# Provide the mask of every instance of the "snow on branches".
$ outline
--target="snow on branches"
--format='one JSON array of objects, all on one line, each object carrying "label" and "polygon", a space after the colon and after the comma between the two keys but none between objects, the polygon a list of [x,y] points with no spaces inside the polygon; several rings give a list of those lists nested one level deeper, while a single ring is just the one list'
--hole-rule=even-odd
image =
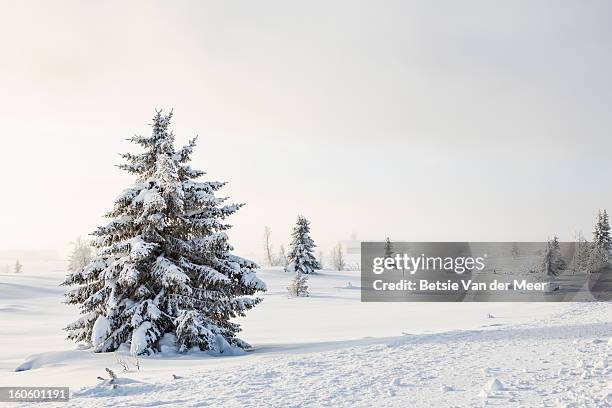
[{"label": "snow on branches", "polygon": [[292,240],[290,244],[290,251],[288,255],[289,264],[288,269],[304,274],[310,274],[321,267],[314,254],[314,249],[316,246],[310,236],[310,223],[306,218],[300,215],[294,228],[292,234]]}]

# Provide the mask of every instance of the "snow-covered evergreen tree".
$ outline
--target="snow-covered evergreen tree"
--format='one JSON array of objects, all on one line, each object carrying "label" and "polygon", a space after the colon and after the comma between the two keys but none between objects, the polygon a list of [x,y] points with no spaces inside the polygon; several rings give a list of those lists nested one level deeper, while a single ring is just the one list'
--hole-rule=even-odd
[{"label": "snow-covered evergreen tree", "polygon": [[606,268],[609,263],[608,257],[607,253],[600,247],[592,244],[591,245],[589,256],[588,271],[592,273],[600,272]]},{"label": "snow-covered evergreen tree", "polygon": [[610,231],[609,218],[606,210],[600,210],[598,213],[596,224],[594,228],[593,235],[593,244],[609,252],[612,248],[612,241],[610,235]]},{"label": "snow-covered evergreen tree", "polygon": [[574,244],[574,249],[571,261],[567,269],[573,273],[571,274],[577,274],[586,273],[589,268],[591,249],[590,243],[586,241],[582,233],[578,233],[576,241]]},{"label": "snow-covered evergreen tree", "polygon": [[[390,259],[394,259],[394,255],[395,255],[392,242],[391,242],[389,237],[387,237],[385,242],[384,249],[384,256],[385,260]],[[395,260],[390,264],[394,267],[396,267]]]},{"label": "snow-covered evergreen tree", "polygon": [[565,269],[565,262],[561,254],[559,242],[556,236],[552,240],[547,241],[547,246],[544,252],[540,268],[541,272],[547,276],[556,276],[560,274],[563,269]]},{"label": "snow-covered evergreen tree", "polygon": [[519,258],[520,254],[520,250],[518,246],[517,242],[513,242],[511,250],[511,255],[513,259],[515,259]]},{"label": "snow-covered evergreen tree", "polygon": [[23,267],[19,260],[20,259],[17,259],[14,266],[14,273],[21,273],[23,271]]},{"label": "snow-covered evergreen tree", "polygon": [[297,271],[293,279],[290,284],[287,288],[288,290],[289,296],[298,297],[305,297],[309,296],[307,283],[308,275],[303,274]]},{"label": "snow-covered evergreen tree", "polygon": [[289,264],[288,269],[305,275],[310,274],[321,267],[313,253],[314,249],[316,246],[310,236],[310,230],[309,221],[304,217],[300,215],[294,228],[292,234],[292,240],[290,244],[290,251],[288,255]]},{"label": "snow-covered evergreen tree", "polygon": [[385,259],[389,258],[393,258],[394,255],[392,242],[391,242],[389,237],[387,237],[385,242],[384,253],[384,257]]},{"label": "snow-covered evergreen tree", "polygon": [[605,210],[599,210],[593,233],[593,241],[591,245],[590,264],[589,268],[590,272],[599,272],[607,267],[610,262],[610,252],[612,248],[612,241],[610,235],[610,228],[607,211]]},{"label": "snow-covered evergreen tree", "polygon": [[181,352],[194,347],[221,353],[230,346],[245,348],[250,346],[235,336],[241,327],[230,320],[256,305],[261,299],[252,297],[256,292],[265,290],[265,285],[256,275],[257,264],[231,254],[232,249],[225,231],[231,227],[224,220],[242,206],[237,204],[227,205],[215,193],[226,183],[207,181],[195,181],[206,173],[191,168],[188,163],[195,144],[195,138],[177,151],[174,146],[174,135],[169,129],[172,113],[165,115],[158,111],[153,120],[151,137],[134,136],[130,140],[145,149],[141,154],[124,154],[127,163],[118,166],[137,177],[134,185],[121,193],[116,200],[113,208],[106,216],[112,220],[93,233],[96,238],[93,243],[100,251],[88,265],[66,277],[64,284],[75,287],[67,293],[67,303],[80,305],[82,317],[67,326],[69,340],[90,342],[96,352],[114,351],[123,344],[129,345],[133,354],[151,354],[159,349],[162,336],[172,333]]},{"label": "snow-covered evergreen tree", "polygon": [[68,260],[68,272],[75,272],[85,267],[92,260],[93,256],[93,250],[89,242],[85,241],[81,237],[77,237],[76,241],[72,243],[73,248]]}]

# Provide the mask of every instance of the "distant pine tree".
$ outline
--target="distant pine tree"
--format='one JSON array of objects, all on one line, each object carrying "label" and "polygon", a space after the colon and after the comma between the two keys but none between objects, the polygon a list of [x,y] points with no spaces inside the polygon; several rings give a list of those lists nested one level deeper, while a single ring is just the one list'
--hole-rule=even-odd
[{"label": "distant pine tree", "polygon": [[385,259],[389,258],[393,258],[394,254],[392,242],[391,242],[389,237],[387,237],[385,242],[384,251],[384,257]]},{"label": "distant pine tree", "polygon": [[544,252],[541,264],[541,272],[547,276],[556,276],[560,274],[565,268],[565,262],[561,254],[559,242],[556,236],[552,240],[547,241],[547,246]]},{"label": "distant pine tree", "polygon": [[67,276],[63,284],[75,287],[67,293],[67,303],[78,305],[83,316],[66,328],[70,340],[90,342],[96,352],[114,351],[123,344],[129,345],[133,354],[150,354],[160,349],[160,340],[166,334],[173,334],[180,352],[195,347],[221,353],[229,346],[248,348],[248,344],[236,337],[240,327],[229,319],[245,315],[245,311],[259,303],[261,299],[250,297],[257,292],[265,290],[265,285],[256,275],[257,264],[234,255],[225,231],[231,227],[223,221],[242,205],[223,205],[225,199],[214,195],[225,183],[196,180],[206,173],[191,168],[188,164],[196,139],[179,150],[174,148],[174,135],[168,128],[173,113],[163,116],[160,111],[154,116],[151,137],[134,136],[130,140],[144,148],[144,152],[136,155],[123,154],[127,162],[119,167],[137,176],[135,184],[121,193],[107,216],[113,220],[93,233],[99,253],[83,268]]},{"label": "distant pine tree", "polygon": [[[384,258],[385,260],[390,259],[394,259],[395,251],[394,253],[393,243],[391,242],[389,237],[387,237],[385,241],[384,250]],[[395,269],[396,266],[395,259],[391,264]]]},{"label": "distant pine tree", "polygon": [[609,218],[606,210],[600,210],[598,213],[596,224],[594,228],[593,235],[593,244],[598,247],[599,247],[608,252],[612,249],[612,241],[610,235],[610,231]]},{"label": "distant pine tree", "polygon": [[292,239],[288,256],[289,264],[289,269],[302,274],[307,275],[312,273],[321,267],[314,255],[314,249],[316,246],[310,236],[310,223],[306,218],[300,215],[294,228],[292,234]]},{"label": "distant pine tree", "polygon": [[518,246],[517,242],[513,242],[513,244],[511,250],[511,255],[513,259],[515,259],[519,258],[520,254],[520,250]]},{"label": "distant pine tree", "polygon": [[14,273],[21,273],[23,271],[23,267],[19,260],[18,258],[14,266]]},{"label": "distant pine tree", "polygon": [[591,245],[590,264],[589,268],[590,272],[599,272],[609,266],[610,260],[610,251],[612,248],[612,241],[610,235],[610,228],[607,210],[600,210],[598,213],[597,220],[593,232],[593,241]]},{"label": "distant pine tree", "polygon": [[574,252],[568,269],[574,274],[586,273],[589,268],[591,249],[590,243],[586,241],[582,233],[578,233],[577,239],[574,245]]}]

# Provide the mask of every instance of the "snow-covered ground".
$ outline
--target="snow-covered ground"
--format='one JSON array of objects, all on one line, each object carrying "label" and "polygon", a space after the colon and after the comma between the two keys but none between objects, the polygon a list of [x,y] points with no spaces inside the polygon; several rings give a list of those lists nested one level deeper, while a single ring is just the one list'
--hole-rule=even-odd
[{"label": "snow-covered ground", "polygon": [[[163,356],[140,358],[140,370],[136,369],[133,358],[121,353],[94,354],[67,341],[61,328],[77,316],[76,310],[61,303],[63,288],[58,286],[63,275],[50,269],[36,274],[0,274],[0,386],[70,386],[72,396],[69,406],[84,407],[121,406],[254,406],[351,406],[444,407],[511,406],[612,407],[612,304],[603,303],[360,303],[358,272],[324,271],[310,279],[311,298],[287,298],[285,289],[291,276],[278,269],[262,270],[259,274],[269,286],[264,301],[241,320],[244,330],[241,337],[255,346],[252,351],[240,356],[211,357],[203,353],[180,355],[170,352]],[[107,377],[105,367],[111,368],[119,377],[115,389],[96,377]],[[123,371],[117,359],[125,359],[130,371]]]}]

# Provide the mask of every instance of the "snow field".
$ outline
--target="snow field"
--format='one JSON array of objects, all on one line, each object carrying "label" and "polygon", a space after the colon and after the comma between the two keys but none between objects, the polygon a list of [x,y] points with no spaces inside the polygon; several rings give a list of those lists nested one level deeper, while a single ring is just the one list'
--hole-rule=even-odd
[{"label": "snow field", "polygon": [[[612,307],[607,303],[558,304],[534,303],[360,303],[358,272],[323,271],[309,278],[310,298],[288,298],[285,290],[292,276],[277,268],[260,270],[259,275],[269,287],[261,304],[240,321],[244,329],[240,336],[255,348],[241,356],[214,357],[201,353],[178,354],[171,346],[165,346],[163,355],[140,358],[140,371],[127,351],[94,354],[67,341],[61,327],[74,318],[76,310],[61,303],[61,274],[0,275],[2,329],[0,335],[0,383],[4,385],[71,386],[71,407],[136,406],[172,406],[283,407],[292,406],[473,407],[489,406],[514,407],[552,406],[557,407],[612,407]],[[111,368],[118,376],[114,386],[96,377],[108,378],[105,367]],[[123,371],[117,359],[124,359],[129,365],[129,371]]]}]

